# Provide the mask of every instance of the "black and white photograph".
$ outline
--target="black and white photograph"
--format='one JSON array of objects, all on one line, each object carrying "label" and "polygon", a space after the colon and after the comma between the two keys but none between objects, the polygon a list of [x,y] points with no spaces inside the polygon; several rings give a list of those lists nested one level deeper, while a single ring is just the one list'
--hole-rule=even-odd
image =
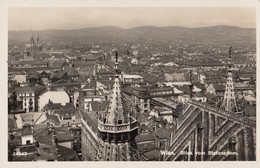
[{"label": "black and white photograph", "polygon": [[4,136],[7,140],[6,162],[37,162],[41,161],[72,162],[105,161],[162,162],[166,161],[187,162],[218,161],[256,161],[258,152],[257,147],[256,121],[257,63],[257,7],[244,7],[231,6],[217,7],[190,7],[93,7],[89,6],[67,7],[28,7],[8,7],[7,12],[8,49],[7,54],[6,97],[2,98],[6,102],[5,116],[7,131]]}]

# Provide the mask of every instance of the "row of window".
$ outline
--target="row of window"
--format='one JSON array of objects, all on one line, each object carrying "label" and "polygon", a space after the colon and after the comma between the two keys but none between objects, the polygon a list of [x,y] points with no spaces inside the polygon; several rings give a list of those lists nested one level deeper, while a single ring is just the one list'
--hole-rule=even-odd
[{"label": "row of window", "polygon": [[[29,106],[32,106],[32,103],[29,103]],[[27,106],[26,102],[25,104],[24,102],[24,106]]]},{"label": "row of window", "polygon": [[[29,98],[29,102],[32,102],[32,98]],[[25,101],[28,99],[24,98],[24,102]]]},{"label": "row of window", "polygon": [[131,79],[124,79],[125,82],[143,82],[143,79],[142,78],[136,79],[135,79],[129,78]]},{"label": "row of window", "polygon": [[161,95],[172,94],[172,91],[164,91],[160,92],[151,92],[151,95]]},{"label": "row of window", "polygon": [[34,96],[34,93],[28,93],[30,94],[26,93],[21,93],[17,95],[20,96]]}]

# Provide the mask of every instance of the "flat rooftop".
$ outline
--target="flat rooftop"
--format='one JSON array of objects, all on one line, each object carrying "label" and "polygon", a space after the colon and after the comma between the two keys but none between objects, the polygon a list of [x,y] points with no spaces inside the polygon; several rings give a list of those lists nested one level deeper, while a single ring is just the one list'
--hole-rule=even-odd
[{"label": "flat rooftop", "polygon": [[124,73],[123,78],[144,78],[142,76],[136,75],[131,75],[125,74]]}]

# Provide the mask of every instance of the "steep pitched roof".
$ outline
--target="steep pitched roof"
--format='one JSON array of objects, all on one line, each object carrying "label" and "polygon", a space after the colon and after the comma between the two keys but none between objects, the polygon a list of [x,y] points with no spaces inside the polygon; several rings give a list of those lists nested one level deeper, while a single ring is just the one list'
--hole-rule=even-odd
[{"label": "steep pitched roof", "polygon": [[17,119],[16,121],[17,125],[18,128],[22,128],[23,125],[29,123],[38,124],[43,121],[45,121],[47,118],[44,112],[29,112],[31,113],[26,113],[18,114],[16,115]]},{"label": "steep pitched roof", "polygon": [[102,109],[102,111],[106,110],[106,108],[108,104],[108,102],[102,101],[104,102],[93,101],[89,102],[91,103],[92,111],[101,111]]},{"label": "steep pitched roof", "polygon": [[67,72],[68,76],[74,77],[75,76],[79,76],[79,74],[75,68],[68,66],[66,66],[64,70]]},{"label": "steep pitched roof", "polygon": [[59,154],[58,159],[60,161],[80,161],[75,151],[71,149],[69,149],[59,145],[57,145],[57,147],[59,151],[60,156]]},{"label": "steep pitched roof", "polygon": [[33,133],[31,126],[32,125],[25,125],[27,126],[23,126],[22,132],[22,136],[32,135]]},{"label": "steep pitched roof", "polygon": [[54,68],[61,69],[62,67],[62,66],[66,65],[66,62],[63,60],[53,60],[55,61],[51,61],[49,66],[50,68]]},{"label": "steep pitched roof", "polygon": [[90,82],[85,84],[85,86],[81,89],[85,90],[83,89],[95,89],[96,83],[96,81],[90,81]]},{"label": "steep pitched roof", "polygon": [[45,90],[45,87],[41,86],[34,85],[36,86],[21,87],[16,87],[15,90],[17,93],[26,93],[24,92],[29,93],[39,93]]},{"label": "steep pitched roof", "polygon": [[136,142],[138,143],[139,142],[150,141],[155,139],[155,138],[154,134],[153,134],[149,132],[147,133],[141,134],[136,137]]},{"label": "steep pitched roof", "polygon": [[251,77],[252,75],[253,79],[256,79],[256,74],[242,74],[244,75],[240,76],[240,79],[243,80],[249,80]]},{"label": "steep pitched roof", "polygon": [[96,134],[98,131],[98,118],[99,116],[94,112],[83,112],[81,113],[83,117],[83,118],[88,124],[89,125],[90,125],[92,129]]},{"label": "steep pitched roof", "polygon": [[59,142],[63,142],[72,141],[73,140],[73,136],[70,134],[72,133],[66,132],[62,133],[57,133],[56,135],[58,143]]},{"label": "steep pitched roof", "polygon": [[40,74],[36,72],[33,72],[29,73],[27,78],[30,79],[39,79],[40,78]]},{"label": "steep pitched roof", "polygon": [[107,88],[112,87],[114,82],[113,80],[99,80],[98,82],[102,84]]},{"label": "steep pitched roof", "polygon": [[190,93],[190,88],[187,86],[175,86],[178,90],[183,91],[185,93]]},{"label": "steep pitched roof", "polygon": [[251,117],[256,117],[256,107],[251,105],[245,105],[245,109],[244,110],[246,114],[244,115]]},{"label": "steep pitched roof", "polygon": [[58,115],[71,117],[73,114],[74,116],[77,110],[75,109],[56,109],[54,112],[54,114],[58,114]]},{"label": "steep pitched roof", "polygon": [[62,70],[57,72],[56,72],[51,75],[50,78],[51,79],[61,79],[68,73],[66,71]]},{"label": "steep pitched roof", "polygon": [[90,67],[95,66],[95,63],[97,62],[93,61],[87,61],[89,62],[81,61],[77,61],[73,63],[74,65],[74,67],[81,67],[92,66]]},{"label": "steep pitched roof", "polygon": [[206,90],[205,85],[198,83],[196,83],[193,85],[202,90]]},{"label": "steep pitched roof", "polygon": [[60,125],[61,123],[59,119],[58,120],[58,116],[54,115],[48,115],[47,117],[49,122],[50,121],[52,123],[54,123],[54,125]]},{"label": "steep pitched roof", "polygon": [[213,85],[215,90],[216,91],[225,91],[225,86],[223,85],[215,84]]},{"label": "steep pitched roof", "polygon": [[8,131],[9,129],[13,129],[17,128],[16,122],[15,121],[15,117],[12,115],[8,115]]},{"label": "steep pitched roof", "polygon": [[74,103],[66,103],[65,106],[62,106],[62,109],[75,109],[74,105],[72,104]]}]

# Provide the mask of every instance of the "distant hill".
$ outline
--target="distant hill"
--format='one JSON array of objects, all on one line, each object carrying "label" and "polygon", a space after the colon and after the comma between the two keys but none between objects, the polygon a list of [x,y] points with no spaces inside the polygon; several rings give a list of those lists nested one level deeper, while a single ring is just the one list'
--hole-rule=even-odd
[{"label": "distant hill", "polygon": [[[176,40],[183,39],[200,41],[201,40],[245,40],[245,42],[250,42],[255,43],[256,39],[256,28],[244,28],[229,26],[219,25],[221,26],[213,26],[205,27],[191,28],[176,26],[158,27],[152,26],[148,26],[136,27],[128,29],[124,29],[116,27],[109,26],[88,28],[67,30],[58,30],[52,29],[39,31],[40,37],[44,40],[58,39],[73,38],[86,38],[109,39],[143,39]],[[31,30],[27,30],[23,31],[8,31],[9,40],[28,40],[31,36]]]}]

